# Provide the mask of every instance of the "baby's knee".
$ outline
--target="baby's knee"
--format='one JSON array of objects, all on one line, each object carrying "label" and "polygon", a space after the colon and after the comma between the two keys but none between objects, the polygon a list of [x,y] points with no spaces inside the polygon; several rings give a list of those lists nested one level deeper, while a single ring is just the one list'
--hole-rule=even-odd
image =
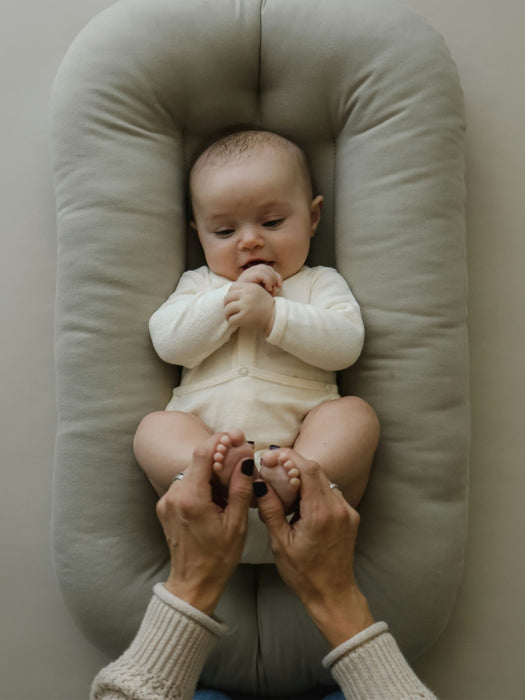
[{"label": "baby's knee", "polygon": [[175,411],[164,411],[160,410],[147,414],[140,422],[135,433],[134,440],[134,447],[136,455],[142,446],[149,447],[150,443],[158,441],[163,442],[178,431],[184,430],[187,423],[193,422],[193,418],[181,412]]},{"label": "baby's knee", "polygon": [[370,424],[377,424],[379,427],[379,422],[376,413],[370,404],[363,399],[357,396],[345,396],[337,400],[343,404],[345,409],[354,415],[361,417],[363,421],[370,422]]},{"label": "baby's knee", "polygon": [[134,453],[138,457],[144,444],[148,442],[153,434],[157,432],[161,423],[164,419],[164,411],[155,411],[143,417],[138,426],[135,432],[133,443]]},{"label": "baby's knee", "polygon": [[166,411],[155,411],[143,417],[138,426],[135,433],[135,441],[143,438],[144,436],[149,434],[160,426],[165,419]]},{"label": "baby's knee", "polygon": [[380,425],[379,420],[375,411],[370,404],[360,397],[353,396],[340,397],[339,401],[343,403],[344,409],[348,414],[349,418],[358,423],[363,434],[368,436],[371,443],[378,443],[380,435]]}]

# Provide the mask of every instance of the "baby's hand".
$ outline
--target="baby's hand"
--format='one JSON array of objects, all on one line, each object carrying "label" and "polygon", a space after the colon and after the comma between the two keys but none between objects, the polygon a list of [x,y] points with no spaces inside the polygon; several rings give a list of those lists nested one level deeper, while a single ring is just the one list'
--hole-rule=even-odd
[{"label": "baby's hand", "polygon": [[230,286],[224,300],[224,311],[226,320],[233,328],[246,327],[256,327],[268,335],[273,325],[274,310],[275,300],[265,289],[262,285],[237,281]]},{"label": "baby's hand", "polygon": [[241,282],[258,284],[274,297],[282,286],[282,279],[280,274],[269,265],[262,263],[251,266],[243,271],[236,281]]}]

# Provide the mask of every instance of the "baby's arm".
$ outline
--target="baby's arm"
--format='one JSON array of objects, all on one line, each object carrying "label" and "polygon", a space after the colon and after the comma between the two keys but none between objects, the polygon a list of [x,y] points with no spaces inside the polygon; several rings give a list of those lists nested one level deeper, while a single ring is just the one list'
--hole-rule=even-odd
[{"label": "baby's arm", "polygon": [[229,340],[234,330],[225,319],[223,309],[224,297],[230,284],[218,286],[212,285],[206,267],[183,274],[175,291],[168,299],[152,316],[149,323],[150,332],[153,344],[157,353],[164,361],[190,368],[194,367]]},{"label": "baby's arm", "polygon": [[276,345],[304,361],[325,370],[333,371],[345,368],[353,364],[358,358],[362,348],[364,339],[364,327],[358,304],[344,279],[333,268],[317,267],[310,270],[312,285],[308,304],[279,296],[274,300],[275,304],[272,327],[267,337],[268,342]]}]

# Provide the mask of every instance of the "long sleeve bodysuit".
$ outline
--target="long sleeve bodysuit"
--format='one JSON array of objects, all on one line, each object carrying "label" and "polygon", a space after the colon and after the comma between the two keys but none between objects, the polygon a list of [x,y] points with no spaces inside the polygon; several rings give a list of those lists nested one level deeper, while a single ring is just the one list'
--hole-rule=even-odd
[{"label": "long sleeve bodysuit", "polygon": [[223,299],[232,282],[215,274],[206,267],[184,273],[175,291],[150,319],[150,332],[156,352],[167,362],[183,366],[182,379],[166,409],[195,413],[211,428],[218,431],[240,427],[258,450],[272,444],[292,446],[307,413],[321,402],[338,397],[335,372],[354,363],[362,350],[364,330],[359,307],[345,280],[331,267],[305,267],[284,282],[281,292],[275,299],[275,320],[269,337],[252,328],[232,329],[224,317]]}]

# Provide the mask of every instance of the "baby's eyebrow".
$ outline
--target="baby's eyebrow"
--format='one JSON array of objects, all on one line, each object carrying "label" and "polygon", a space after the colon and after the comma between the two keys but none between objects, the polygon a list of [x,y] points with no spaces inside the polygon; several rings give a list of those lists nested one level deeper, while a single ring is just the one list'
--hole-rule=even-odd
[{"label": "baby's eyebrow", "polygon": [[214,213],[204,217],[204,221],[206,225],[214,225],[215,223],[223,221],[228,218],[229,215],[227,213],[223,213],[217,212],[219,213]]},{"label": "baby's eyebrow", "polygon": [[258,211],[263,211],[274,208],[277,208],[281,210],[289,207],[288,201],[283,200],[271,200],[264,203],[258,207]]}]

